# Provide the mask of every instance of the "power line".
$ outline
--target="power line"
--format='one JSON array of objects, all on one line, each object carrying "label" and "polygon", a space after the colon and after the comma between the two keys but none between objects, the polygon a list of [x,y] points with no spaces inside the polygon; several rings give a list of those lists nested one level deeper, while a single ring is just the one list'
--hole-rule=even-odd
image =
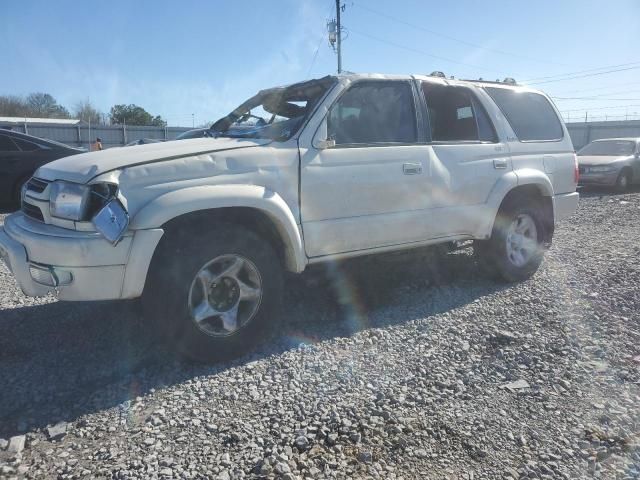
[{"label": "power line", "polygon": [[[350,32],[366,37],[379,42],[383,43],[405,50],[420,54],[446,62],[470,67],[487,72],[486,68],[478,65],[469,64],[441,56],[432,54],[415,48],[406,46],[362,32],[349,28]],[[505,74],[507,73],[497,70],[491,70],[495,73]]]},{"label": "power line", "polygon": [[631,67],[620,69],[610,70],[602,72],[588,74],[552,80],[548,80],[540,82],[522,82],[527,83],[533,85],[537,85],[556,82],[561,81],[572,80],[602,75],[624,71],[640,69],[640,64],[639,66]]},{"label": "power line", "polygon": [[471,47],[499,54],[523,59],[523,60],[566,66],[566,64],[563,64],[546,60],[541,60],[528,57],[518,54],[501,50],[486,47],[439,32],[412,23],[390,15],[367,6],[362,5],[358,3],[354,3],[354,5],[362,9],[396,22],[428,33],[437,36]]},{"label": "power line", "polygon": [[630,62],[628,63],[599,67],[589,69],[566,73],[553,75],[549,76],[537,77],[525,80],[523,82],[534,83],[534,82],[541,83],[547,83],[545,82],[536,82],[539,80],[553,79],[561,77],[572,76],[584,73],[593,72],[600,70],[609,69],[614,69],[622,67],[635,66],[640,65],[640,62]]},{"label": "power line", "polygon": [[[640,83],[637,81],[632,81],[634,82],[629,82],[618,84],[598,87],[585,89],[573,90],[570,92],[559,92],[558,95],[571,94],[589,92],[606,90],[612,87],[614,88],[631,85],[637,85]],[[617,93],[612,92],[608,94],[609,95],[614,95]],[[629,93],[629,91],[626,91],[622,93]],[[603,94],[603,95],[607,95],[607,94]]]},{"label": "power line", "polygon": [[[619,91],[604,93],[596,95],[590,95],[583,97],[565,97],[559,96],[555,98],[565,98],[586,99],[596,99],[601,98],[604,100],[617,100],[614,98],[605,98],[608,97],[618,95],[626,95],[626,94],[639,92],[640,90],[636,89],[630,90]],[[571,93],[580,93],[580,91],[575,91]]]},{"label": "power line", "polygon": [[[319,39],[319,41],[316,49],[314,53],[312,61],[307,73],[307,77],[309,77],[318,55],[322,42],[323,41],[325,37],[325,33],[323,32]],[[331,17],[335,7],[333,0],[330,0],[330,7],[329,11],[328,16]]]},{"label": "power line", "polygon": [[570,100],[593,101],[640,101],[640,98],[620,98],[616,99],[610,98],[585,97],[557,97],[551,96],[555,100]]},{"label": "power line", "polygon": [[566,112],[574,112],[578,111],[582,112],[586,112],[594,110],[614,110],[623,108],[640,107],[640,104],[630,104],[628,105],[613,106],[601,107],[586,108],[574,109],[561,109],[561,111]]}]

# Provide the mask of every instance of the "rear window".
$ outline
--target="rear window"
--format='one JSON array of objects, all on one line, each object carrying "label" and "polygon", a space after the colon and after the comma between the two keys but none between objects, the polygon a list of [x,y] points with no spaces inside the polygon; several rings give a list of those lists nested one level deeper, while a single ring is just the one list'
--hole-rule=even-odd
[{"label": "rear window", "polygon": [[20,149],[20,150],[29,152],[30,151],[35,151],[40,149],[41,147],[34,143],[20,139],[21,138],[15,138],[14,140]]},{"label": "rear window", "polygon": [[507,89],[487,87],[486,90],[506,117],[519,140],[524,141],[542,141],[559,140],[563,138],[563,131],[561,123],[549,101],[542,95],[530,92],[521,92]]}]

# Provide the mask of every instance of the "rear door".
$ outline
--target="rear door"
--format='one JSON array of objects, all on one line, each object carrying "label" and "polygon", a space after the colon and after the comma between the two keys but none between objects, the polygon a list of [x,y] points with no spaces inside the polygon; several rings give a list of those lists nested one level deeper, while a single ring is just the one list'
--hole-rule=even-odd
[{"label": "rear door", "polygon": [[492,189],[499,178],[512,169],[510,155],[506,144],[500,140],[486,107],[496,108],[480,89],[431,81],[420,81],[420,89],[426,102],[430,141],[431,187],[432,211],[430,217],[430,237],[463,234],[473,234],[480,226],[481,218],[471,206],[480,206],[486,202]]},{"label": "rear door", "polygon": [[7,200],[16,198],[22,184],[30,177],[31,177],[37,168],[55,158],[55,151],[50,147],[15,136],[0,134],[5,139],[1,141],[5,148],[11,148],[0,153],[0,164],[2,183],[2,191]]},{"label": "rear door", "polygon": [[5,203],[11,201],[15,194],[15,183],[22,174],[20,159],[22,155],[21,151],[9,135],[4,134],[0,132],[0,202]]}]

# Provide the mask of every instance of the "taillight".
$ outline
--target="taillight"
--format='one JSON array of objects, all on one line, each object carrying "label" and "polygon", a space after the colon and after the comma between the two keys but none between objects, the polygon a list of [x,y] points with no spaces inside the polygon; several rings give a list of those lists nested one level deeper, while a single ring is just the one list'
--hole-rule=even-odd
[{"label": "taillight", "polygon": [[579,170],[578,157],[576,153],[574,151],[574,181],[577,185],[579,181]]}]

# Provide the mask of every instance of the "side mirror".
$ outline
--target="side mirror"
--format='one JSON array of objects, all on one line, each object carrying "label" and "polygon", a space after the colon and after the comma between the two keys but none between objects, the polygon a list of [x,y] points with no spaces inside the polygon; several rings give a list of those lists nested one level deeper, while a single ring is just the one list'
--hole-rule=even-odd
[{"label": "side mirror", "polygon": [[324,140],[317,140],[314,144],[315,148],[320,149],[325,149],[335,147],[336,143],[334,139],[326,139]]}]

